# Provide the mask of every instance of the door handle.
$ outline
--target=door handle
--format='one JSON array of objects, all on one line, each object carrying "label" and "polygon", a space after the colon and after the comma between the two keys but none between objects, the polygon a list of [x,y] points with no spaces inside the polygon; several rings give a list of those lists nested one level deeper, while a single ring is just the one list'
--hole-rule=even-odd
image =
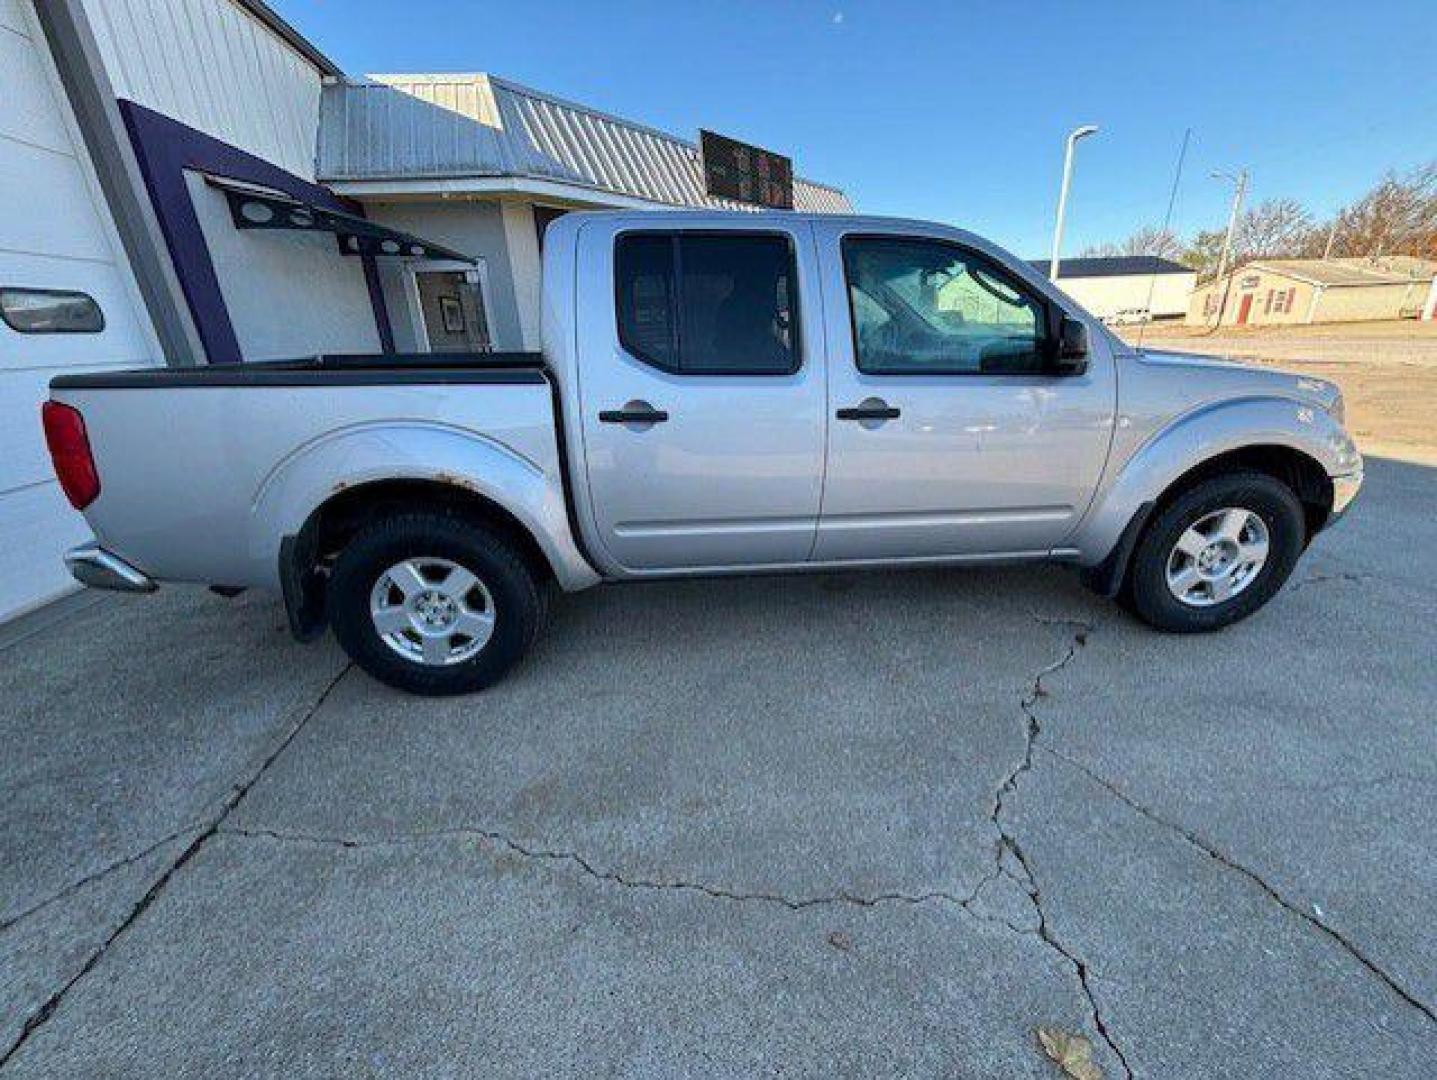
[{"label": "door handle", "polygon": [[856,406],[837,409],[837,419],[857,421],[874,420],[881,421],[899,418],[901,410],[878,398],[868,398]]},{"label": "door handle", "polygon": [[600,422],[634,425],[650,425],[667,421],[669,417],[667,411],[656,409],[647,402],[640,400],[628,401],[621,409],[600,411],[599,416]]}]

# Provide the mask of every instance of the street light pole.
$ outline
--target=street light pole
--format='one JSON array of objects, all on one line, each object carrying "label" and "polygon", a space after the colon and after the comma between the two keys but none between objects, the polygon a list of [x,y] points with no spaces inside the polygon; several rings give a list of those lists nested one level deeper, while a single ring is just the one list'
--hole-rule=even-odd
[{"label": "street light pole", "polygon": [[1050,280],[1057,280],[1060,263],[1060,253],[1066,208],[1072,172],[1075,146],[1078,141],[1098,131],[1097,125],[1083,125],[1072,130],[1067,137],[1061,186],[1056,216],[1049,270]]},{"label": "street light pole", "polygon": [[[1234,196],[1218,268],[1217,276],[1214,281],[1214,287],[1223,282],[1227,267],[1233,237],[1248,179],[1247,170],[1242,170],[1235,176],[1229,173],[1217,172],[1212,173],[1213,178],[1230,180],[1235,184]],[[1230,281],[1224,284],[1220,303],[1217,312],[1216,324],[1221,326],[1230,290]]]}]

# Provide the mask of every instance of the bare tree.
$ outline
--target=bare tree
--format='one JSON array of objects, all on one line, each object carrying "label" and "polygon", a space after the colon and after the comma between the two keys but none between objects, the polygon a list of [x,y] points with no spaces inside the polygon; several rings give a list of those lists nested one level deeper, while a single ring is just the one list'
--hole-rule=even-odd
[{"label": "bare tree", "polygon": [[1182,253],[1183,245],[1176,235],[1169,229],[1164,229],[1153,226],[1146,226],[1136,231],[1123,242],[1123,254],[1134,255],[1149,255],[1175,259]]},{"label": "bare tree", "polygon": [[1183,244],[1172,231],[1149,225],[1138,229],[1122,241],[1090,245],[1081,252],[1082,257],[1101,257],[1151,255],[1176,259],[1183,253]]},{"label": "bare tree", "polygon": [[1437,259],[1437,160],[1406,174],[1388,173],[1374,188],[1341,212],[1334,241],[1333,254],[1337,256],[1368,257],[1386,254],[1411,254]]},{"label": "bare tree", "polygon": [[1275,198],[1267,200],[1245,211],[1239,218],[1233,241],[1234,255],[1239,261],[1263,257],[1293,257],[1301,253],[1312,231],[1312,218],[1308,211],[1293,198]]}]

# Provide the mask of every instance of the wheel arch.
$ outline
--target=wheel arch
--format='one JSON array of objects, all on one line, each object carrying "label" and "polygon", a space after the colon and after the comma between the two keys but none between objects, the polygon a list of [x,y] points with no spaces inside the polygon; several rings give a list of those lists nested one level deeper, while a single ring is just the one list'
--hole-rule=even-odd
[{"label": "wheel arch", "polygon": [[1261,472],[1289,486],[1300,502],[1307,531],[1302,543],[1308,543],[1331,518],[1334,489],[1328,470],[1312,453],[1289,443],[1264,441],[1238,445],[1208,455],[1175,476],[1166,477],[1163,484],[1141,489],[1142,497],[1125,504],[1117,516],[1109,512],[1106,527],[1113,531],[1093,562],[1083,562],[1083,575],[1088,585],[1104,596],[1116,596],[1128,571],[1128,565],[1148,522],[1183,493],[1206,480],[1235,472]]},{"label": "wheel arch", "polygon": [[281,545],[279,573],[293,632],[304,640],[312,637],[324,622],[324,577],[318,570],[333,558],[367,523],[382,517],[420,510],[452,513],[486,527],[514,547],[537,580],[559,581],[554,563],[529,526],[503,504],[477,491],[441,480],[422,478],[390,478],[343,488],[315,507],[296,533],[286,536]]}]

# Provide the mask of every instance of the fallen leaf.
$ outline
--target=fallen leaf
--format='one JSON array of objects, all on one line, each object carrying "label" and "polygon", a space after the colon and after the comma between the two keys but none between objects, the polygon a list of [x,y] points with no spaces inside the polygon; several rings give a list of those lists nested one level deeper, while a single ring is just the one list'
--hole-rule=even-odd
[{"label": "fallen leaf", "polygon": [[1045,1054],[1072,1080],[1103,1080],[1102,1068],[1092,1061],[1092,1044],[1085,1038],[1054,1027],[1043,1026],[1036,1029],[1036,1035]]},{"label": "fallen leaf", "polygon": [[850,951],[853,947],[852,937],[843,931],[835,930],[828,935],[827,939],[829,944],[840,951]]}]

